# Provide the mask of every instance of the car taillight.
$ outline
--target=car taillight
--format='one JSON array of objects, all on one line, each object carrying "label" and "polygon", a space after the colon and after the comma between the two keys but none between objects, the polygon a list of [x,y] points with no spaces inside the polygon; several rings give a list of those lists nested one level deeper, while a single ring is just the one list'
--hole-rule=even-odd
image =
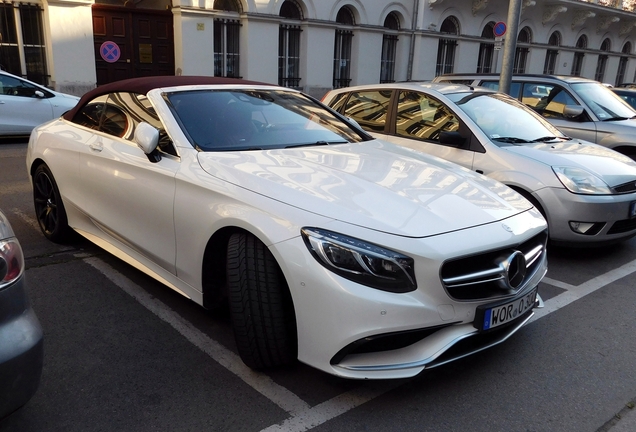
[{"label": "car taillight", "polygon": [[0,290],[13,282],[21,276],[24,270],[24,259],[21,247],[17,239],[14,238],[0,241]]}]

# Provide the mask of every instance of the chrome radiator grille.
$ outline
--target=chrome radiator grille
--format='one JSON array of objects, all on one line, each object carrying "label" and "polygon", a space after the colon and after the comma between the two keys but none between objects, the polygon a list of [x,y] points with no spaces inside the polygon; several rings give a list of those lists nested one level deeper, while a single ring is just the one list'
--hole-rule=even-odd
[{"label": "chrome radiator grille", "polygon": [[449,295],[456,300],[463,301],[487,299],[493,299],[513,295],[526,287],[528,281],[534,276],[546,254],[547,230],[517,246],[459,258],[447,261],[443,264],[441,272],[442,283]]}]

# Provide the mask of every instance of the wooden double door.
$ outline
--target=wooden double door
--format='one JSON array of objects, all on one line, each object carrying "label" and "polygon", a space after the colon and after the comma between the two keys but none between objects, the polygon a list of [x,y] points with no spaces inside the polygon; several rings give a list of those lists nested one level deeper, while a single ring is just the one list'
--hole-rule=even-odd
[{"label": "wooden double door", "polygon": [[95,57],[97,80],[97,85],[134,77],[165,75],[174,75],[174,41],[173,18],[171,11],[153,10],[140,10],[102,5],[93,5],[92,10]]}]

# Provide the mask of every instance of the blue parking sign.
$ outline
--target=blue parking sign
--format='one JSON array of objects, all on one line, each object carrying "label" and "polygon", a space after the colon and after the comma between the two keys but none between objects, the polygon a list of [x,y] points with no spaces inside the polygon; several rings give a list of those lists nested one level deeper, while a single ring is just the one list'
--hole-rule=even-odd
[{"label": "blue parking sign", "polygon": [[121,53],[120,47],[114,42],[110,41],[106,41],[101,45],[100,50],[100,54],[103,60],[109,63],[113,63],[117,61],[120,57]]}]

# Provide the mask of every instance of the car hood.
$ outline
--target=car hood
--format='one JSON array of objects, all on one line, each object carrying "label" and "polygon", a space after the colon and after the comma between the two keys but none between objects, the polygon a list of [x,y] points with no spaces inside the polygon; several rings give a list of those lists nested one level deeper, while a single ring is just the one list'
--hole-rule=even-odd
[{"label": "car hood", "polygon": [[582,168],[600,177],[611,187],[619,185],[636,180],[636,163],[631,159],[613,150],[594,144],[573,139],[565,142],[526,144],[518,146],[503,147],[508,151],[516,153],[551,166],[566,166]]},{"label": "car hood", "polygon": [[360,143],[259,151],[198,153],[199,163],[206,172],[213,176],[269,198],[330,218],[384,232],[411,237],[424,237],[503,220],[531,208],[531,204],[515,192],[499,183],[458,166],[424,154],[377,140]]}]

